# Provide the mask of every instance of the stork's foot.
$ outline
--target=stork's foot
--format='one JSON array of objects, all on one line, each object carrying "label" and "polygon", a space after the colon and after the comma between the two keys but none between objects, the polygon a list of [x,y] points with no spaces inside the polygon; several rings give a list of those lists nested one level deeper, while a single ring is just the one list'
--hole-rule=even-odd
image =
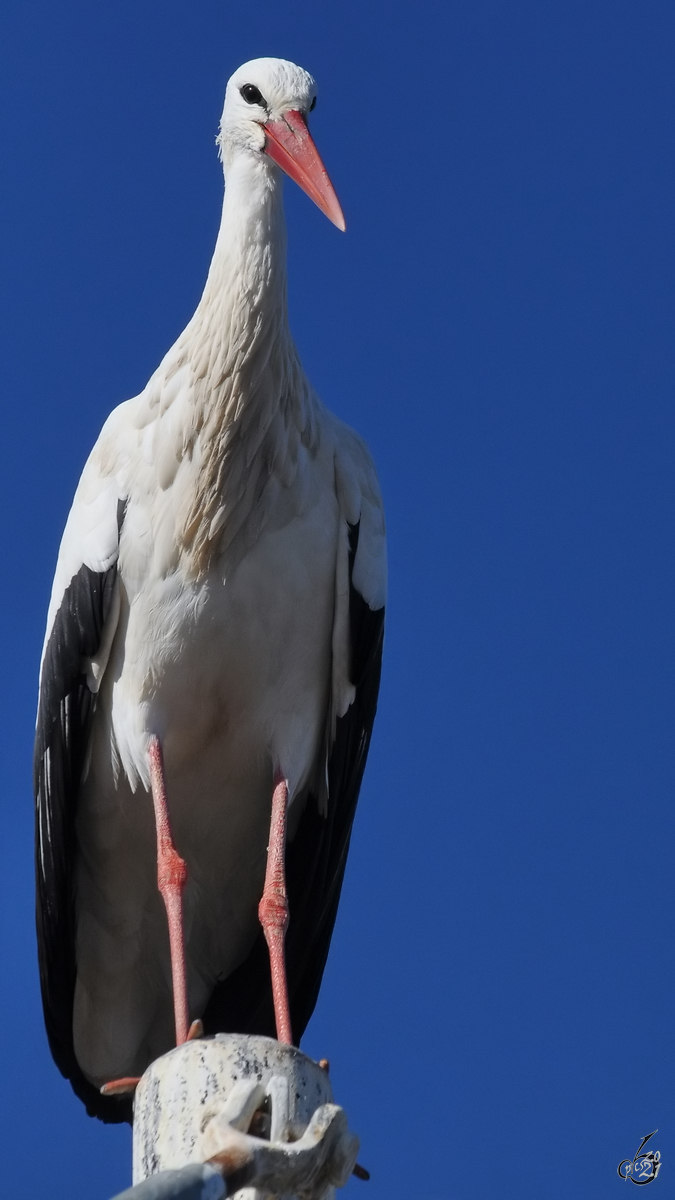
[{"label": "stork's foot", "polygon": [[204,1030],[203,1021],[197,1019],[192,1022],[188,1031],[186,1040],[189,1041],[200,1039],[204,1037]]},{"label": "stork's foot", "polygon": [[140,1081],[140,1077],[124,1077],[109,1082],[100,1087],[100,1093],[105,1096],[121,1096],[132,1095],[135,1091]]}]

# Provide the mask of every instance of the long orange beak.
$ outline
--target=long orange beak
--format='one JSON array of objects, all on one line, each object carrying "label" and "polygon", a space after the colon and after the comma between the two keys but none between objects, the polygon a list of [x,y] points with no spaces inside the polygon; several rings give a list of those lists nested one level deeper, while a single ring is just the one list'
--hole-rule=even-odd
[{"label": "long orange beak", "polygon": [[306,119],[300,111],[292,110],[285,113],[281,119],[267,122],[263,127],[267,136],[265,151],[307,194],[338,229],[345,232],[346,226],[344,216],[335,191],[307,127]]}]

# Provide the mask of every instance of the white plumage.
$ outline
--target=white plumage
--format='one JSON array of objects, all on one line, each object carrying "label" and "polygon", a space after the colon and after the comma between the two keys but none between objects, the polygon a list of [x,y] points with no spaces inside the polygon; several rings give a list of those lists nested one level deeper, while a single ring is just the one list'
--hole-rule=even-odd
[{"label": "white plumage", "polygon": [[[81,777],[64,784],[72,832],[68,871],[75,898],[70,928],[74,939],[73,1047],[78,1069],[95,1088],[112,1077],[138,1073],[172,1042],[171,980],[165,919],[156,885],[154,823],[149,790],[148,739],[155,734],[162,744],[175,841],[188,864],[185,915],[190,1015],[203,1015],[215,987],[247,959],[258,933],[257,904],[262,891],[273,779],[279,771],[288,781],[291,842],[308,800],[328,814],[328,769],[337,726],[356,700],[349,596],[356,592],[375,615],[385,600],[385,545],[381,497],[370,455],[361,439],[324,408],[305,376],[288,329],[281,170],[266,152],[265,125],[311,107],[316,88],[309,74],[282,60],[260,59],[239,68],[228,84],[219,140],[226,181],[222,221],[204,293],[193,318],[139,396],[119,406],[107,421],[84,469],[61,543],[45,637],[36,756],[38,807],[38,870],[42,904],[48,908],[55,836],[54,739],[73,735],[53,714],[72,694],[60,649],[80,629],[78,686],[88,708],[79,755]],[[69,1077],[54,1012],[57,969],[48,965],[50,937],[43,929],[43,993],[55,1058]],[[107,589],[101,628],[90,637],[77,582],[95,578]],[[265,121],[240,90],[252,86],[265,101]],[[350,563],[350,526],[359,539]]]}]

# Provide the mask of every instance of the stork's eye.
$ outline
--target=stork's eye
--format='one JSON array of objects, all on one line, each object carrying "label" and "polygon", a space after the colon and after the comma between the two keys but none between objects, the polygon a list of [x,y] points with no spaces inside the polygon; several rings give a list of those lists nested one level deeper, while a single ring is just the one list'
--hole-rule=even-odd
[{"label": "stork's eye", "polygon": [[240,93],[248,104],[256,104],[266,107],[265,101],[259,89],[253,85],[249,84],[241,86]]},{"label": "stork's eye", "polygon": [[315,96],[313,99],[309,108],[309,111],[311,112],[315,109],[317,97]]}]

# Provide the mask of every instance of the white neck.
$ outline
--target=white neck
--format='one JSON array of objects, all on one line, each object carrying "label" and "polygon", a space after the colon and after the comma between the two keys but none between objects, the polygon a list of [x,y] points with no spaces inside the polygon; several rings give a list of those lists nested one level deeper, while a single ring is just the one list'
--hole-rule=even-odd
[{"label": "white neck", "polygon": [[267,157],[239,150],[226,165],[226,186],[220,229],[205,288],[197,310],[179,342],[182,358],[190,361],[194,386],[194,422],[198,432],[200,469],[196,488],[183,520],[183,542],[199,572],[205,570],[216,546],[231,541],[249,514],[252,481],[256,474],[256,460],[270,462],[270,439],[278,439],[281,413],[285,440],[293,427],[308,445],[313,439],[315,399],[304,375],[288,326],[286,279],[286,235],[283,209],[281,172]]},{"label": "white neck", "polygon": [[267,157],[240,152],[226,168],[226,183],[221,222],[215,249],[203,295],[195,317],[207,308],[232,318],[237,326],[248,325],[252,331],[260,320],[274,323],[276,335],[288,335],[286,287],[286,233],[283,209],[283,182],[281,172]]},{"label": "white neck", "polygon": [[226,169],[226,185],[219,233],[203,294],[193,318],[185,331],[190,343],[190,357],[200,378],[204,355],[212,366],[215,354],[221,370],[232,353],[239,358],[245,346],[248,357],[257,355],[263,342],[271,350],[270,342],[291,341],[288,326],[286,284],[286,234],[283,206],[281,173],[268,158],[243,151],[233,157]]}]

